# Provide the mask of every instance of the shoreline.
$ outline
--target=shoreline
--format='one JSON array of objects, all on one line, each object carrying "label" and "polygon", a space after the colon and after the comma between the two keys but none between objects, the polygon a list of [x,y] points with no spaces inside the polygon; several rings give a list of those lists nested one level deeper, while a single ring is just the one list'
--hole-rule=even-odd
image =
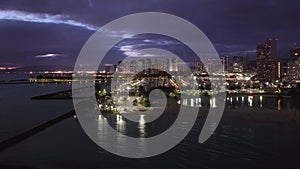
[{"label": "shoreline", "polygon": [[[300,121],[300,110],[296,109],[284,110],[280,110],[272,109],[267,107],[261,108],[250,107],[245,109],[243,108],[233,108],[225,107],[222,119],[227,120],[240,121],[238,120],[245,121],[261,123],[287,124],[295,124],[299,125]],[[37,100],[52,100],[52,99],[56,100],[61,99],[72,99],[71,90],[62,91],[33,97],[30,99]],[[167,105],[168,109],[167,115],[176,115],[179,110],[175,109],[181,107],[174,101],[169,101]],[[261,94],[228,94],[227,97],[240,96],[247,96],[260,95],[269,97],[279,97],[278,94],[265,94],[259,93]],[[208,107],[188,107],[194,109],[199,109],[198,118],[201,116],[206,116],[208,112]],[[108,111],[103,111],[103,114],[111,114],[118,115],[116,114],[122,115],[122,113],[115,113]],[[287,96],[285,95],[281,97],[290,98],[293,96]]]},{"label": "shoreline", "polygon": [[[65,91],[61,91],[53,93],[46,94],[32,97],[32,99],[72,99],[71,92],[71,90],[67,90]],[[227,92],[226,97],[241,96],[258,96],[256,95],[264,96],[268,96],[272,97],[274,96],[279,97],[283,97],[290,98],[294,96],[292,95],[287,94],[269,93],[228,93]],[[58,96],[64,93],[68,94],[65,96]],[[204,97],[201,95],[197,97]],[[20,83],[16,83],[17,84],[22,84]],[[209,97],[213,97],[211,96],[206,96]],[[14,83],[10,83],[10,84],[14,84]],[[0,84],[4,84],[2,83],[0,83]],[[29,83],[31,83],[30,81]],[[194,97],[196,97],[195,95]]]}]

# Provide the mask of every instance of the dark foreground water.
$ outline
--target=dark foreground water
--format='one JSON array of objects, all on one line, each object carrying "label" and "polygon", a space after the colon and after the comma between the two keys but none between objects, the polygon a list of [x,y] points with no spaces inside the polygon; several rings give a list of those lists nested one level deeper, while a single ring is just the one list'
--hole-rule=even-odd
[{"label": "dark foreground water", "polygon": [[[248,96],[238,96],[227,99],[227,106],[222,120],[216,131],[210,139],[202,145],[197,142],[206,114],[200,114],[194,127],[187,137],[178,145],[171,150],[161,155],[144,159],[128,159],[111,154],[100,148],[89,139],[82,129],[77,119],[70,118],[47,129],[5,150],[0,152],[0,168],[26,168],[49,169],[113,169],[168,168],[192,168],[199,169],[203,168],[249,169],[278,168],[282,169],[299,168],[300,128],[298,120],[284,121],[275,121],[271,118],[262,120],[255,120],[255,118],[247,118],[254,112],[274,111],[274,116],[278,116],[278,113],[294,113],[296,118],[299,112],[295,100],[284,98],[278,103],[278,98],[267,96],[255,96],[249,100]],[[38,124],[53,118],[72,109],[71,100],[29,100],[33,96],[54,92],[69,88],[68,84],[48,84],[44,86],[28,84],[21,85],[0,86],[1,116],[0,140],[5,140],[11,136],[31,128]],[[114,115],[110,115],[106,118],[111,121],[111,125],[124,133],[129,133],[137,137],[145,134],[150,136],[155,127],[144,125],[141,132],[140,126],[125,122],[121,125]],[[168,127],[170,121],[177,117],[173,115],[167,115],[165,119],[158,122],[157,127],[162,128]]]}]

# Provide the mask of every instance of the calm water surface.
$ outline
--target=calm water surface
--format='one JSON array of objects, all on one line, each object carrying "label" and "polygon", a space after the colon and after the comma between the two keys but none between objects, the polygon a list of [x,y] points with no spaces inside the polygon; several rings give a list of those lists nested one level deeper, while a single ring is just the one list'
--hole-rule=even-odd
[{"label": "calm water surface", "polygon": [[[281,98],[257,95],[252,97],[246,96],[235,96],[226,98],[227,105],[223,119],[213,136],[204,144],[198,144],[197,140],[206,116],[205,111],[201,111],[194,127],[187,137],[173,149],[159,156],[143,159],[130,159],[116,156],[109,153],[95,145],[83,131],[77,119],[70,118],[0,153],[0,168],[8,168],[13,166],[45,169],[59,168],[72,169],[109,169],[130,168],[134,169],[145,168],[184,168],[188,169],[215,168],[259,169],[268,168],[297,168],[300,146],[300,129],[298,123],[281,124],[268,122],[240,121],[229,118],[226,113],[238,110],[250,112],[255,110],[278,111],[284,113],[288,111],[298,112],[299,108],[295,100],[288,98]],[[0,85],[0,104],[1,108],[0,119],[0,141],[9,137],[66,112],[72,109],[72,100],[30,100],[34,96],[69,89],[69,84],[26,84],[22,85]],[[115,115],[105,116],[112,127],[116,128],[119,132],[136,137],[145,137],[153,135],[163,129],[168,128],[175,119],[176,115],[165,115],[154,123],[142,125],[125,121],[120,122]],[[98,118],[98,124],[103,126],[103,122]]]}]

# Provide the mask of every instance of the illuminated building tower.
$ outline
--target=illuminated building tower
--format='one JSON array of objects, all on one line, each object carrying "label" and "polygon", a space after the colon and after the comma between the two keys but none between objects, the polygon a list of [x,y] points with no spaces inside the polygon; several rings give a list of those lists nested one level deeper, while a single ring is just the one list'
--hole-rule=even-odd
[{"label": "illuminated building tower", "polygon": [[195,71],[200,72],[206,72],[206,69],[203,63],[200,59],[196,59],[195,62]]},{"label": "illuminated building tower", "polygon": [[169,68],[168,59],[164,58],[156,58],[155,61],[155,68],[161,71],[167,71]]},{"label": "illuminated building tower", "polygon": [[263,82],[270,82],[274,81],[278,78],[276,74],[279,72],[276,72],[277,48],[277,44],[278,40],[276,38],[275,40],[269,39],[269,40],[263,43],[259,43],[257,46],[257,79]]},{"label": "illuminated building tower", "polygon": [[145,60],[146,64],[145,62],[147,68],[153,68],[152,61],[152,59],[150,58],[146,58],[146,62]]},{"label": "illuminated building tower", "polygon": [[145,69],[145,60],[143,59],[139,59],[137,62],[137,70],[141,71]]},{"label": "illuminated building tower", "polygon": [[242,56],[235,56],[234,55],[233,60],[232,72],[237,73],[242,73],[244,70],[244,60]]},{"label": "illuminated building tower", "polygon": [[136,60],[131,60],[130,63],[130,71],[131,73],[135,73],[137,70],[137,65]]},{"label": "illuminated building tower", "polygon": [[282,78],[283,74],[283,62],[281,61],[276,61],[275,64],[275,70],[276,80],[280,80]]},{"label": "illuminated building tower", "polygon": [[178,71],[178,62],[176,58],[172,58],[168,60],[169,64],[169,71],[173,72],[176,71],[174,72]]},{"label": "illuminated building tower", "polygon": [[224,71],[227,72],[229,71],[229,57],[228,56],[224,56],[220,58],[223,66],[224,67]]},{"label": "illuminated building tower", "polygon": [[292,82],[299,82],[300,80],[300,48],[296,48],[296,49],[291,50],[290,55],[290,59],[288,63],[288,73],[287,73],[289,81]]},{"label": "illuminated building tower", "polygon": [[211,71],[215,70],[215,61],[217,60],[213,59],[208,59],[208,63],[207,70],[209,72],[213,72]]}]

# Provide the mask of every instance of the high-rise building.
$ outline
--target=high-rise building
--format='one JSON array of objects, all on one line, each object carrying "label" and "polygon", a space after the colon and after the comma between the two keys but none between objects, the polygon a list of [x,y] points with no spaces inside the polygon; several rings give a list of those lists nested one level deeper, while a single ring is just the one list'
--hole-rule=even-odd
[{"label": "high-rise building", "polygon": [[215,71],[215,59],[208,59],[207,71],[209,72],[213,72],[214,69]]},{"label": "high-rise building", "polygon": [[195,62],[195,71],[200,72],[206,72],[206,69],[203,63],[200,59],[196,59]]},{"label": "high-rise building", "polygon": [[274,81],[278,79],[278,71],[276,71],[278,65],[277,64],[277,46],[278,40],[276,39],[269,39],[269,40],[263,43],[259,43],[257,46],[257,79],[264,82],[270,82]]},{"label": "high-rise building", "polygon": [[234,56],[233,59],[232,72],[237,73],[242,73],[244,70],[244,60],[242,56]]},{"label": "high-rise building", "polygon": [[178,60],[175,58],[171,58],[167,61],[169,61],[169,71],[173,72],[174,70],[175,72],[178,71]]},{"label": "high-rise building", "polygon": [[145,60],[143,59],[139,59],[137,62],[137,70],[140,71],[144,70],[146,67],[145,68],[146,64],[145,66]]},{"label": "high-rise building", "polygon": [[229,57],[227,56],[223,56],[219,59],[221,59],[221,62],[223,66],[225,72],[229,72]]},{"label": "high-rise building", "polygon": [[136,72],[137,70],[137,64],[136,60],[131,60],[130,63],[130,72]]},{"label": "high-rise building", "polygon": [[280,80],[282,77],[284,73],[283,70],[283,62],[281,61],[276,61],[275,64],[275,70],[276,74],[275,72],[276,78],[276,80]]},{"label": "high-rise building", "polygon": [[152,59],[150,58],[146,58],[146,67],[149,68],[153,68]]},{"label": "high-rise building", "polygon": [[297,49],[292,49],[290,53],[290,58],[288,64],[288,72],[287,74],[289,81],[294,82],[296,82],[300,80],[300,48],[295,48]]}]

